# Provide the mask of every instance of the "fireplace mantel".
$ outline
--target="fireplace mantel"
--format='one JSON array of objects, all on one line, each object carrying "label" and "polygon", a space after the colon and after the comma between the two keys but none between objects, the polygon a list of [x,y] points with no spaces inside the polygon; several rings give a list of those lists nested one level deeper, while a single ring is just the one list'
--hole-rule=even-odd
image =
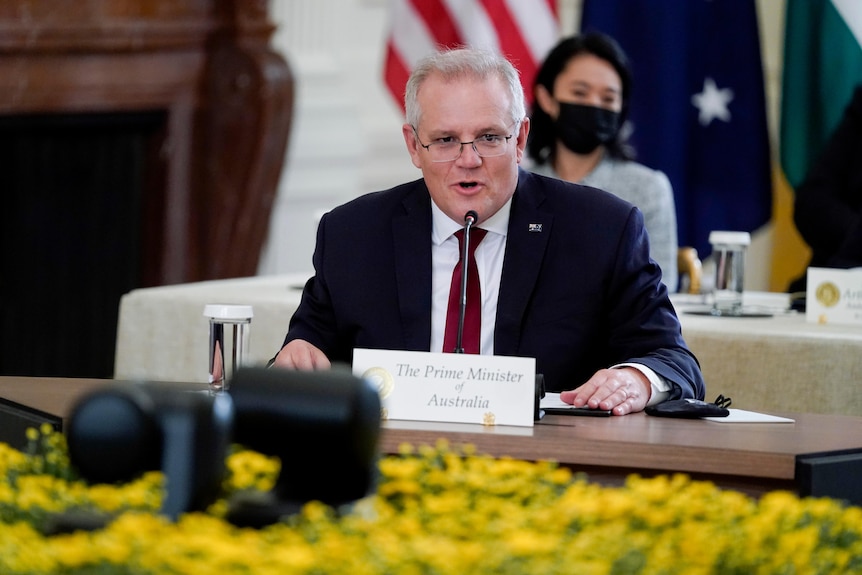
[{"label": "fireplace mantel", "polygon": [[285,156],[293,101],[293,81],[287,62],[269,47],[273,26],[269,20],[265,0],[0,0],[0,116],[44,114],[115,113],[163,110],[167,115],[157,180],[149,186],[154,208],[142,215],[145,249],[141,269],[142,285],[159,285],[255,274]]}]

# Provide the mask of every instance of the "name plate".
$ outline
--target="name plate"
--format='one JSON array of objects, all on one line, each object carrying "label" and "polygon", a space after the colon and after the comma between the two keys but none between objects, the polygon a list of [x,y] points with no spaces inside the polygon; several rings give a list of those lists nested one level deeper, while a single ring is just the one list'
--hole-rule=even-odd
[{"label": "name plate", "polygon": [[465,423],[492,425],[533,426],[535,394],[535,359],[503,356],[362,349],[354,349],[353,374],[371,382],[379,391],[383,409],[383,417],[389,419]]},{"label": "name plate", "polygon": [[862,268],[855,268],[851,270],[809,267],[807,271],[806,320],[813,323],[828,323],[862,325]]}]

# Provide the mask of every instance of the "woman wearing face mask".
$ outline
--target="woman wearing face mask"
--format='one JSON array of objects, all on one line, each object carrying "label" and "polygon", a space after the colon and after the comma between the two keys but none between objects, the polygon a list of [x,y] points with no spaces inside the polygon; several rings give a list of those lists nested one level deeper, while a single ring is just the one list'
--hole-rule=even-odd
[{"label": "woman wearing face mask", "polygon": [[664,284],[673,292],[677,290],[677,238],[676,215],[672,189],[669,180],[662,172],[653,170],[634,161],[634,151],[627,143],[627,127],[625,123],[631,92],[631,76],[626,55],[614,40],[604,34],[590,33],[564,39],[551,51],[538,72],[534,86],[534,101],[527,152],[534,161],[533,171],[606,190],[636,205],[644,214],[652,258],[661,266]]}]

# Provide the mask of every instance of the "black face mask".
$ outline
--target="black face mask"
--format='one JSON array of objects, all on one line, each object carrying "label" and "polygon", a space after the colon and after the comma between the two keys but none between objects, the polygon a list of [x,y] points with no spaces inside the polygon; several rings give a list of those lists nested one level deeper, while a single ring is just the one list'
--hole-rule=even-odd
[{"label": "black face mask", "polygon": [[568,149],[579,154],[587,154],[596,149],[599,145],[608,143],[616,137],[620,126],[620,113],[607,109],[591,106],[559,102],[559,114],[555,122],[556,135]]}]

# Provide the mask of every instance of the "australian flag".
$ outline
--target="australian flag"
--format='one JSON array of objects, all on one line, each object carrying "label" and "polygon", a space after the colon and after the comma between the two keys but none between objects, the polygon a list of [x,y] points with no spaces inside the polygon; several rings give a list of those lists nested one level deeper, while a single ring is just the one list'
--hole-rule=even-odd
[{"label": "australian flag", "polygon": [[755,0],[584,0],[581,30],[604,32],[617,40],[630,59],[634,78],[629,116],[634,128],[632,139],[640,162],[666,173],[674,187],[680,245],[694,246],[702,258],[709,254],[708,234],[711,230],[754,231],[771,218],[771,174],[763,75]]}]

